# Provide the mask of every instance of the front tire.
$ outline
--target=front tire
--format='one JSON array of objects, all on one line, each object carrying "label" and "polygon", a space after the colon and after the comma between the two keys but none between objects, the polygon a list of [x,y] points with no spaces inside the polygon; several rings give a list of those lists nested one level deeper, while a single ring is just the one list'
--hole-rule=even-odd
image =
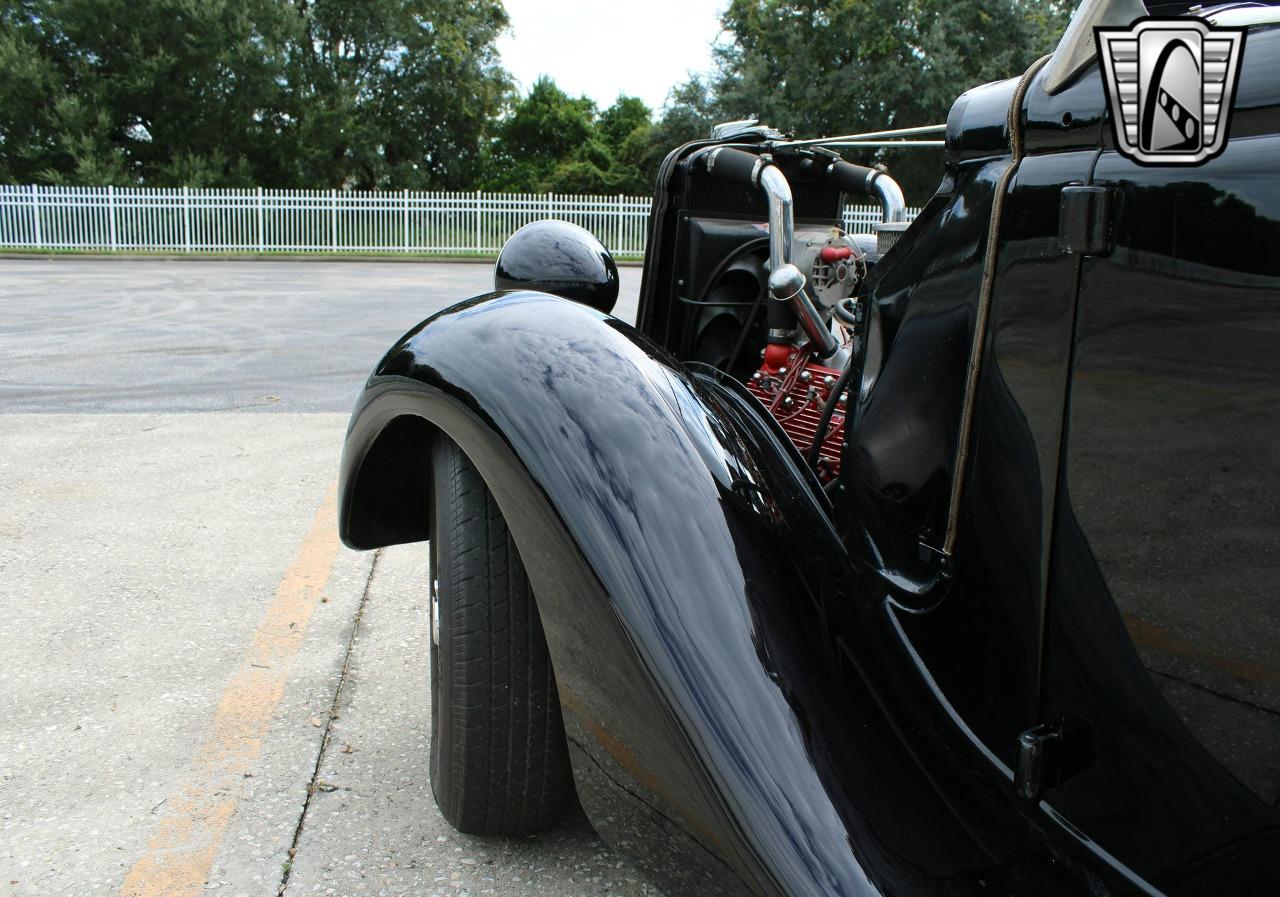
[{"label": "front tire", "polygon": [[572,793],[572,779],[555,680],[533,593],[513,540],[494,499],[470,461],[452,441],[441,434],[432,449],[434,493],[430,536],[432,737],[430,747],[431,785],[437,804],[448,822],[464,834],[511,835],[546,829],[558,822]]}]

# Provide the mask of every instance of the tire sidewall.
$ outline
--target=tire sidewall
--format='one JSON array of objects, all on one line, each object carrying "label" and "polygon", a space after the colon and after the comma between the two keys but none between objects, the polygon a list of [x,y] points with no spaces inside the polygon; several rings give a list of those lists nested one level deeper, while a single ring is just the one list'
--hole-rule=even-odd
[{"label": "tire sidewall", "polygon": [[[442,517],[446,512],[447,503],[437,500],[438,488],[433,488],[431,501],[428,551],[429,561],[428,600],[427,609],[429,632],[431,723],[429,755],[431,788],[438,804],[443,806],[447,798],[450,763],[448,728],[451,724],[449,687],[441,671],[449,669],[448,660],[449,625],[445,599],[447,591],[440,582],[442,571],[440,542],[449,529]],[[432,452],[433,482],[438,485],[446,482],[449,475],[447,447],[443,440],[436,440]],[[439,602],[438,623],[435,617],[433,598]]]}]

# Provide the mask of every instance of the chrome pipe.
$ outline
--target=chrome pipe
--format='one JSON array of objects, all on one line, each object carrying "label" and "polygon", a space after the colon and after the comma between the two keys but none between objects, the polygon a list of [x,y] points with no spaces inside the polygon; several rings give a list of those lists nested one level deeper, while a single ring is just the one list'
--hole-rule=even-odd
[{"label": "chrome pipe", "polygon": [[806,283],[805,275],[793,264],[788,262],[774,269],[769,277],[768,288],[773,301],[783,302],[788,305],[800,327],[809,339],[810,350],[821,359],[829,358],[841,347],[829,326],[823,319],[804,290]]},{"label": "chrome pipe", "polygon": [[904,194],[896,181],[882,171],[878,176],[873,179],[870,186],[880,200],[883,212],[882,217],[882,223],[891,224],[905,223],[907,219]]},{"label": "chrome pipe", "polygon": [[769,164],[759,169],[757,175],[757,184],[766,194],[768,209],[770,260],[770,270],[775,271],[791,263],[794,238],[794,208],[793,197],[786,177],[776,166]]}]

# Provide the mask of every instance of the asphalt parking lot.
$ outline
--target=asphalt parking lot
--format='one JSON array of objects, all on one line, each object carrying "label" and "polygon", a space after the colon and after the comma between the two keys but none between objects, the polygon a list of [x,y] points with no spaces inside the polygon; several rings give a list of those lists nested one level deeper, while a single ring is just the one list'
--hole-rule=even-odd
[{"label": "asphalt parking lot", "polygon": [[[0,895],[388,894],[639,895],[656,893],[577,816],[541,836],[510,840],[477,839],[453,833],[434,808],[427,776],[428,684],[424,545],[359,554],[339,546],[335,531],[334,480],[349,408],[374,361],[398,335],[436,310],[489,288],[489,266],[440,263],[59,260],[0,260],[0,638],[7,655],[0,669]],[[640,271],[624,267],[620,317],[633,318]]]}]

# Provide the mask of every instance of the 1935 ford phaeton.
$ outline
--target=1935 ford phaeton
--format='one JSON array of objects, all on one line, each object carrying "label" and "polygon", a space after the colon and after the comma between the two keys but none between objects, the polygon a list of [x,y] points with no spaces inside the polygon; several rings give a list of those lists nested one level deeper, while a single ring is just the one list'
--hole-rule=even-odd
[{"label": "1935 ford phaeton", "polygon": [[[607,841],[631,855],[669,893],[712,895],[1148,895],[1264,897],[1280,889],[1280,10],[1243,3],[1200,9],[1208,27],[1247,29],[1224,151],[1197,167],[1140,164],[1120,152],[1092,30],[1187,4],[1092,0],[1081,7],[1057,51],[1021,77],[967,91],[949,113],[941,186],[909,227],[898,188],[885,172],[845,163],[826,146],[742,122],[670,153],[654,195],[637,326],[612,318],[618,271],[595,238],[563,222],[528,225],[502,251],[494,292],[461,302],[411,330],[379,363],[354,411],[343,460],[341,536],[356,549],[429,539],[432,564],[432,787],[444,816],[465,832],[517,833],[551,825],[575,798]],[[870,237],[839,230],[844,197],[867,195],[882,203],[885,223]]]}]

